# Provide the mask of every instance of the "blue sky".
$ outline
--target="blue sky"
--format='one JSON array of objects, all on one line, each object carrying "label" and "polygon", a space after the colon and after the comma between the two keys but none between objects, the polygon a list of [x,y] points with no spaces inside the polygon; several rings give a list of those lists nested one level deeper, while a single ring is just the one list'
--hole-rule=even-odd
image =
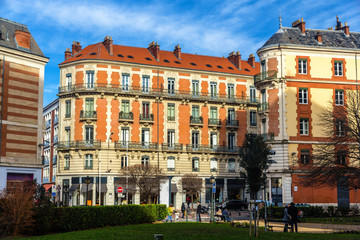
[{"label": "blue sky", "polygon": [[216,56],[227,56],[230,51],[240,51],[243,59],[247,59],[248,55],[255,52],[260,47],[277,31],[279,24],[278,16],[280,8],[284,26],[290,27],[293,21],[303,17],[307,28],[324,29],[335,25],[337,14],[342,22],[347,22],[350,27],[350,31],[360,32],[360,0],[351,0],[347,1],[331,0],[303,1],[295,0],[284,1],[268,0],[204,0],[188,1],[174,0],[170,1],[120,0],[116,1],[104,0],[99,1],[79,0],[50,1],[46,0],[0,0],[0,17],[21,23],[26,24],[45,55],[50,58],[45,71],[44,106],[56,98],[59,76],[58,64],[64,60],[64,52],[66,48],[70,48],[73,41],[80,41],[83,47],[94,43],[101,42],[106,35],[112,36],[115,44],[143,47],[147,47],[150,42],[157,41],[163,50],[173,50],[175,45],[180,44],[182,52]]}]

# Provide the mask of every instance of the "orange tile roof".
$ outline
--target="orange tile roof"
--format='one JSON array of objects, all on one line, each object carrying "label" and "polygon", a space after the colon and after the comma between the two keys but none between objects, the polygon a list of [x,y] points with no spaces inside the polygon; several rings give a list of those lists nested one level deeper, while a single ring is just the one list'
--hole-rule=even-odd
[{"label": "orange tile roof", "polygon": [[160,50],[160,61],[156,61],[156,60],[147,48],[143,48],[118,45],[113,45],[113,55],[110,55],[104,45],[101,42],[99,43],[87,46],[78,53],[59,64],[59,66],[68,63],[83,60],[94,59],[123,62],[147,65],[167,67],[182,69],[198,70],[216,72],[247,75],[251,75],[252,76],[259,73],[260,63],[256,62],[254,68],[245,60],[241,60],[241,70],[237,69],[227,58],[200,55],[184,53],[181,53],[181,59],[179,59],[170,51]]}]

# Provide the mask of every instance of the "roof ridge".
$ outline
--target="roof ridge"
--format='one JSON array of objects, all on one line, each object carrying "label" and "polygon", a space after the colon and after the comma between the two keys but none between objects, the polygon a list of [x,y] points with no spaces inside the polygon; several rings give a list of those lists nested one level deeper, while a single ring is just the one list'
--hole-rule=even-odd
[{"label": "roof ridge", "polygon": [[2,21],[10,23],[16,25],[27,28],[27,25],[23,24],[13,21],[11,21],[11,20],[0,17],[0,21],[1,19]]}]

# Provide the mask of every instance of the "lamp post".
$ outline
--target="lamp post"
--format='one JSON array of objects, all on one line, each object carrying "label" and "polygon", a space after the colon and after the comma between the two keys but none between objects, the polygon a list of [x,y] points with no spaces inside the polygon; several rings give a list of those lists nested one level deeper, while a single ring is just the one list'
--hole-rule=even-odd
[{"label": "lamp post", "polygon": [[212,174],[210,178],[210,183],[212,184],[211,195],[211,222],[214,222],[214,210],[215,212],[214,205],[214,201],[215,195],[214,197],[216,189],[214,185],[215,181],[215,178]]},{"label": "lamp post", "polygon": [[[266,188],[267,178],[267,168],[270,167],[271,164],[276,163],[277,163],[277,161],[270,159],[267,161],[267,165],[265,167],[265,175],[264,188],[264,192],[265,208],[264,220],[265,222],[265,231],[267,231],[267,192]],[[276,153],[272,154],[271,152],[271,155],[273,155]]]},{"label": "lamp post", "polygon": [[88,175],[85,179],[85,182],[87,186],[86,193],[86,204],[88,207],[88,186],[90,183],[90,179]]},{"label": "lamp post", "polygon": [[[98,186],[99,193],[99,206],[101,206],[101,159],[99,156],[99,183],[98,181],[99,187]],[[108,144],[108,154],[110,150],[110,146],[109,143],[110,145],[111,136],[112,136],[114,132],[111,132],[107,140]],[[101,155],[101,150],[100,153]]]}]

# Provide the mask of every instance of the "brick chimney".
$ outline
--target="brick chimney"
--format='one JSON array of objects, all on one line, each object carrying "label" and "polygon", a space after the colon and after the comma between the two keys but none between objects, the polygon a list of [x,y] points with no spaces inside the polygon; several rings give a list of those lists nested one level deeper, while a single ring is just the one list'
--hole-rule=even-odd
[{"label": "brick chimney", "polygon": [[322,44],[322,35],[319,30],[318,32],[317,30],[316,39],[319,44]]},{"label": "brick chimney", "polygon": [[233,64],[237,67],[235,68],[241,69],[241,56],[238,50],[236,53],[236,54],[233,52],[229,53],[228,60]]},{"label": "brick chimney", "polygon": [[74,55],[82,50],[82,48],[80,42],[73,41],[72,48],[72,55]]},{"label": "brick chimney", "polygon": [[250,66],[255,67],[255,58],[254,54],[250,54],[248,60],[249,65],[252,65]]},{"label": "brick chimney", "polygon": [[176,47],[175,45],[175,48],[173,52],[175,56],[179,59],[181,59],[181,49],[179,45],[179,43]]},{"label": "brick chimney", "polygon": [[292,27],[298,27],[302,33],[303,34],[305,34],[305,21],[304,23],[303,18],[300,19],[292,23]]},{"label": "brick chimney", "polygon": [[15,37],[17,45],[18,46],[23,48],[30,49],[30,33],[19,30],[15,30]]},{"label": "brick chimney", "polygon": [[349,35],[349,26],[347,26],[347,22],[346,21],[343,27],[343,25],[339,20],[338,16],[336,16],[337,23],[336,26],[335,30],[343,30],[345,35],[348,37]]},{"label": "brick chimney", "polygon": [[158,62],[160,59],[160,45],[158,45],[157,41],[155,44],[154,41],[150,43],[148,49],[150,52]]},{"label": "brick chimney", "polygon": [[112,54],[113,56],[113,41],[111,36],[109,37],[110,36],[106,36],[104,39],[103,44],[111,56]]},{"label": "brick chimney", "polygon": [[69,48],[66,48],[65,55],[65,60],[69,58],[70,56],[71,58],[71,54],[72,54]]},{"label": "brick chimney", "polygon": [[349,26],[347,26],[347,22],[345,22],[345,26],[343,28],[344,32],[346,36],[349,36]]}]

